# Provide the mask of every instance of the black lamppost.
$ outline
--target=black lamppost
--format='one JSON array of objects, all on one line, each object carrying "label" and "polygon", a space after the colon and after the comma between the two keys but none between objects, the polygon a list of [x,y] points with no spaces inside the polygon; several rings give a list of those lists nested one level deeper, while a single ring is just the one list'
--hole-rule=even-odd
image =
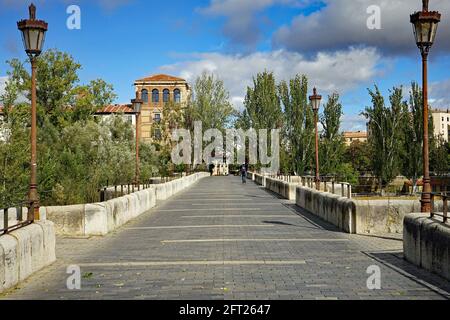
[{"label": "black lamppost", "polygon": [[311,102],[314,113],[315,125],[315,148],[316,170],[316,176],[315,180],[316,184],[316,189],[320,191],[320,181],[319,160],[319,144],[318,123],[318,115],[320,107],[322,96],[317,94],[317,91],[315,87],[313,90],[313,95],[308,98]]},{"label": "black lamppost", "polygon": [[30,181],[28,221],[40,220],[39,211],[39,198],[37,188],[37,114],[36,79],[36,64],[38,56],[41,54],[48,25],[45,21],[40,20],[36,20],[36,8],[33,3],[29,7],[29,19],[17,22],[18,28],[21,32],[25,50],[30,59],[32,68],[31,83],[32,87],[31,92],[31,167]]},{"label": "black lamppost", "polygon": [[139,98],[139,94],[140,93],[136,92],[136,99],[132,99],[131,101],[134,112],[136,116],[136,166],[135,179],[135,183],[138,187],[140,184],[140,162],[139,155],[140,133],[140,117],[143,101]]},{"label": "black lamppost", "polygon": [[440,22],[441,14],[435,11],[432,12],[428,11],[428,6],[429,0],[422,0],[423,4],[422,12],[417,12],[411,15],[411,22],[413,25],[414,33],[417,45],[421,51],[423,70],[423,128],[423,171],[424,175],[423,182],[423,189],[421,203],[421,211],[424,213],[428,213],[432,211],[431,204],[431,192],[432,192],[429,168],[429,132],[428,128],[429,118],[428,95],[428,54],[434,42],[436,35],[438,24]]}]

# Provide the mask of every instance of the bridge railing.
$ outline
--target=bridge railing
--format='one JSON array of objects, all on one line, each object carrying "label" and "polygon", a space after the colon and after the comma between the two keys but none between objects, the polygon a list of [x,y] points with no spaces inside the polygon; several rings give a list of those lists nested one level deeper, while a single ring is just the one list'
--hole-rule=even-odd
[{"label": "bridge railing", "polygon": [[[448,203],[449,197],[450,199],[449,193],[432,193],[432,205],[431,218],[433,218],[436,216],[442,217],[444,223],[448,223]],[[441,198],[443,202],[443,208],[442,215],[440,212],[436,212],[436,205],[435,207],[436,200],[440,200]]]},{"label": "bridge railing", "polygon": [[[22,202],[7,208],[0,209],[0,213],[3,213],[3,224],[0,230],[0,236],[9,233],[13,231],[24,227],[29,225],[34,222],[28,219],[28,217],[24,220],[24,206],[28,206],[30,204],[27,202]],[[15,213],[15,219],[11,223],[10,219]],[[10,211],[16,211],[13,213]]]},{"label": "bridge railing", "polygon": [[[351,184],[346,182],[338,182],[335,180],[335,176],[322,176],[320,179],[320,189],[326,192],[337,194],[337,186],[341,187],[340,195],[349,199],[352,199],[352,194],[353,190]],[[312,189],[316,189],[316,178],[313,176],[297,176],[275,175],[269,175],[268,177],[280,180],[285,182],[292,183],[298,183],[304,187],[308,187]]]},{"label": "bridge railing", "polygon": [[179,179],[186,176],[190,176],[196,172],[191,172],[187,174],[178,175],[163,177],[151,178],[141,183],[132,182],[124,183],[118,185],[114,185],[110,186],[108,180],[106,186],[98,190],[99,194],[99,198],[100,202],[102,202],[113,199],[117,198],[147,189],[154,185],[166,183]]}]

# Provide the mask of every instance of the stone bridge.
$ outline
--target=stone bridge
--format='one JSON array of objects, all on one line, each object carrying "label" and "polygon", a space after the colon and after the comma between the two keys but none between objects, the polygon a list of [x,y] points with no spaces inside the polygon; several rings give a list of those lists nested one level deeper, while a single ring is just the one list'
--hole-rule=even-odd
[{"label": "stone bridge", "polygon": [[[403,247],[401,235],[383,234],[360,235],[343,233],[334,226],[295,206],[295,201],[281,199],[276,195],[251,182],[244,185],[238,177],[213,177],[202,179],[191,187],[162,202],[156,207],[103,237],[80,237],[56,236],[57,262],[36,273],[17,287],[0,295],[0,299],[197,299],[205,300],[214,299],[312,299],[450,299],[450,282],[407,263],[402,256]],[[67,281],[73,275],[67,273],[69,266],[80,267],[81,289],[68,290]],[[372,270],[379,270],[380,289],[374,288],[372,279],[379,274]]]}]

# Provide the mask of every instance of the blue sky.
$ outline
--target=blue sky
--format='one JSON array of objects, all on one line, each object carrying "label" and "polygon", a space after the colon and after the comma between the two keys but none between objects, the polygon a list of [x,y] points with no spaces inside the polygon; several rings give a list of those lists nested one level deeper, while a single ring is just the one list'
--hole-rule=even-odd
[{"label": "blue sky", "polygon": [[[237,108],[242,107],[242,99],[253,75],[265,69],[274,71],[279,80],[286,80],[298,73],[308,74],[312,86],[316,84],[323,95],[336,91],[341,94],[345,112],[344,129],[364,129],[364,123],[358,115],[362,109],[371,103],[366,88],[378,84],[385,94],[394,85],[408,85],[413,80],[421,80],[421,67],[409,20],[409,14],[421,7],[421,0],[392,0],[387,2],[380,0],[228,0],[165,1],[123,0],[37,0],[38,17],[50,22],[45,47],[69,52],[84,67],[80,73],[81,83],[100,77],[113,84],[118,96],[117,103],[129,102],[133,95],[132,81],[141,77],[162,72],[184,77],[191,81],[204,70],[213,72],[223,79]],[[450,13],[450,0],[430,0],[430,7],[441,11],[443,18],[432,54],[430,68],[431,102],[435,107],[447,108],[450,104],[450,24],[446,18]],[[25,59],[16,21],[26,17],[29,1],[17,0],[0,0],[0,83],[7,71],[6,60],[16,57]],[[81,30],[70,30],[66,28],[67,6],[77,4],[81,10]],[[366,10],[372,4],[379,5],[381,12],[381,30],[369,30],[366,25],[369,15]]]}]

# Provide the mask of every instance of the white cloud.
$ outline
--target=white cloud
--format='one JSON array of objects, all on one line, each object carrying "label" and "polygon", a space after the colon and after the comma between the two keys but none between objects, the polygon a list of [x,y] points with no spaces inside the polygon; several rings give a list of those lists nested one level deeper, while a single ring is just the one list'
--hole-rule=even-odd
[{"label": "white cloud", "polygon": [[[391,54],[402,54],[416,50],[413,37],[412,26],[409,21],[410,14],[421,9],[422,1],[416,0],[324,0],[325,6],[321,10],[306,16],[300,15],[293,19],[290,25],[283,26],[274,34],[273,41],[274,46],[301,52],[315,52],[325,50],[341,50],[350,46],[361,45],[378,48],[381,52]],[[439,26],[438,33],[434,50],[439,51],[450,51],[450,41],[446,40],[450,37],[450,21],[445,14],[450,12],[450,0],[435,0],[430,2],[430,10],[438,10],[444,14],[442,21]],[[378,5],[381,9],[381,30],[368,30],[367,25],[367,20],[370,16],[367,12],[367,8],[372,5]]]},{"label": "white cloud", "polygon": [[364,116],[356,115],[349,115],[345,114],[342,118],[342,122],[341,127],[342,131],[366,131],[367,129],[366,125],[367,121]]},{"label": "white cloud", "polygon": [[191,82],[204,71],[214,73],[223,80],[230,93],[232,101],[237,108],[241,108],[247,86],[251,86],[253,77],[259,72],[266,70],[273,71],[278,81],[291,79],[297,74],[304,74],[309,77],[311,86],[317,86],[323,95],[336,91],[342,93],[366,83],[377,75],[380,57],[376,50],[368,48],[363,49],[351,48],[349,50],[332,53],[320,53],[310,60],[298,53],[281,50],[270,52],[259,52],[247,55],[230,55],[218,53],[202,53],[194,54],[191,60],[161,67],[164,72],[176,73]]},{"label": "white cloud", "polygon": [[430,85],[430,104],[435,108],[445,109],[449,109],[450,107],[450,79],[449,79],[439,82],[435,82]]},{"label": "white cloud", "polygon": [[197,10],[201,13],[208,16],[215,16],[226,17],[226,21],[223,28],[223,32],[226,37],[230,39],[232,43],[241,45],[254,46],[260,39],[260,27],[257,14],[265,9],[274,5],[285,5],[298,6],[311,0],[302,1],[296,0],[211,0],[211,1],[208,7],[200,8]]}]

